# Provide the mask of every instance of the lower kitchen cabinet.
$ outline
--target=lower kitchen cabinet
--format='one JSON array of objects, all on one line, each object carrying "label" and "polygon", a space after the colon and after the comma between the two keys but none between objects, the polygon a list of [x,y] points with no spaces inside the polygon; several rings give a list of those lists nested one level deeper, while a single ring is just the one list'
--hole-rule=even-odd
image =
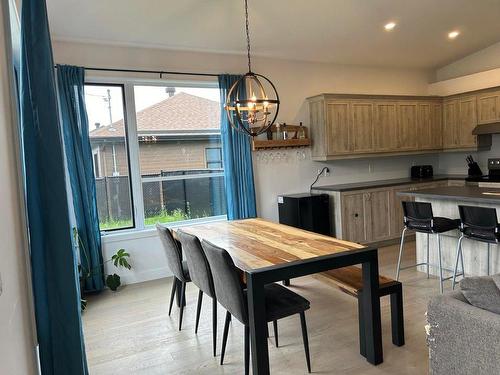
[{"label": "lower kitchen cabinet", "polygon": [[342,232],[346,239],[348,238],[354,242],[362,243],[366,242],[365,220],[364,193],[357,194],[356,192],[352,194],[346,194],[342,196]]},{"label": "lower kitchen cabinet", "polygon": [[330,192],[334,215],[333,219],[335,236],[341,239],[364,244],[373,244],[391,240],[395,242],[399,239],[403,228],[403,212],[401,202],[409,197],[401,197],[396,194],[400,191],[417,190],[442,186],[456,186],[464,183],[463,181],[449,180],[443,180],[426,183],[415,183],[386,187],[337,192]]}]

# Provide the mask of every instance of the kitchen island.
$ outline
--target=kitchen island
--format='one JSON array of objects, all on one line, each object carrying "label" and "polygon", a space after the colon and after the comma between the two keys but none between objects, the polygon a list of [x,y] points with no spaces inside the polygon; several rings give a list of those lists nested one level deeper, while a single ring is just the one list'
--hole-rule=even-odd
[{"label": "kitchen island", "polygon": [[[403,191],[396,193],[404,200],[414,200],[418,202],[430,202],[432,206],[434,216],[440,216],[455,219],[459,218],[458,206],[462,205],[486,207],[491,207],[497,209],[497,216],[500,212],[500,189],[472,186],[444,186],[414,191]],[[475,241],[464,239],[462,243],[465,269],[466,275],[487,275],[487,244]],[[453,269],[455,262],[457,244],[460,234],[458,230],[442,233],[441,239],[443,268]],[[425,262],[427,249],[427,234],[417,233],[416,239],[417,263]],[[500,249],[492,244],[491,249],[490,269],[492,274],[500,272]],[[438,264],[437,251],[437,236],[431,235],[430,244],[430,256],[431,264]],[[430,273],[438,276],[438,268],[431,266]],[[425,272],[425,266],[420,266],[420,271]]]}]

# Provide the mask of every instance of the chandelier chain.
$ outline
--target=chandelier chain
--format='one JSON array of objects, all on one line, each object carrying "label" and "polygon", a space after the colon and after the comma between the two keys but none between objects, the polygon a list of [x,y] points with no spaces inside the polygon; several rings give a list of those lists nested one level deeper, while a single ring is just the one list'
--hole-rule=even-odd
[{"label": "chandelier chain", "polygon": [[250,48],[250,43],[249,28],[249,24],[248,5],[248,0],[245,0],[245,16],[246,22],[245,26],[246,30],[247,46],[247,50],[248,68],[249,72],[251,72],[251,67]]}]

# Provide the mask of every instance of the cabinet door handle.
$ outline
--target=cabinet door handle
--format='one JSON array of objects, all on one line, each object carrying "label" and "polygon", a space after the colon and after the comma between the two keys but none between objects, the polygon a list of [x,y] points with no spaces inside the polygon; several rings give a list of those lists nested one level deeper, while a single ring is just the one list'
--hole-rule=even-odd
[{"label": "cabinet door handle", "polygon": [[355,213],[354,216],[355,217],[357,218],[359,215],[358,213]]}]

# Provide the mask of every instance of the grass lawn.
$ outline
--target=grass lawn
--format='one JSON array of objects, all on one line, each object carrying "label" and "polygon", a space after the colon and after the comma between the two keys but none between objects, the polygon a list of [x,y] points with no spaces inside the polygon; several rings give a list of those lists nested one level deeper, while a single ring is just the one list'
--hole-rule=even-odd
[{"label": "grass lawn", "polygon": [[[177,210],[170,212],[164,211],[159,214],[154,216],[150,216],[145,218],[145,226],[151,226],[157,223],[166,223],[173,222],[182,221],[190,219],[189,215],[185,215],[181,210]],[[132,227],[133,223],[131,219],[127,220],[111,220],[100,222],[100,230],[109,230],[125,228]]]}]

